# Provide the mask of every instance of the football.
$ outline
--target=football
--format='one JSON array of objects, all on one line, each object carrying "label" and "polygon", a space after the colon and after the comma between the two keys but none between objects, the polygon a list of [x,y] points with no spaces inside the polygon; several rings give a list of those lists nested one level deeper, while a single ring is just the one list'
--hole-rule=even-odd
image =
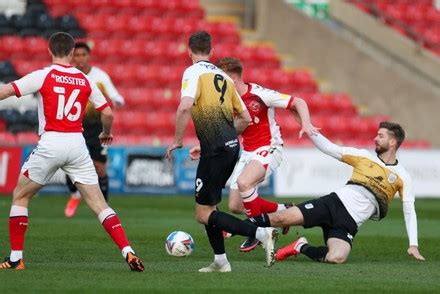
[{"label": "football", "polygon": [[167,238],[165,244],[165,248],[168,254],[172,256],[179,257],[183,257],[188,256],[192,253],[195,244],[193,239],[190,234],[182,231],[173,231]]}]

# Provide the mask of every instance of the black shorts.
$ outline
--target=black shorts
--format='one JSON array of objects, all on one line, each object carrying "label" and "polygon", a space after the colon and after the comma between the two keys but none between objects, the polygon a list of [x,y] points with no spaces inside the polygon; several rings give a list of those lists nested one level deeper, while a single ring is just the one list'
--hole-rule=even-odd
[{"label": "black shorts", "polygon": [[239,151],[239,146],[219,152],[221,153],[213,156],[201,158],[198,166],[195,184],[195,199],[197,204],[214,206],[221,202],[222,191],[233,170],[238,159]]},{"label": "black shorts", "polygon": [[357,232],[357,225],[335,192],[331,194],[315,199],[301,203],[297,206],[303,214],[304,220],[303,228],[310,228],[319,226],[322,228],[325,242],[330,238],[337,238],[345,241],[352,245],[353,240]]},{"label": "black shorts", "polygon": [[106,163],[107,161],[107,147],[103,147],[99,139],[99,136],[102,131],[102,127],[101,124],[96,124],[98,125],[94,125],[88,126],[90,125],[84,125],[84,131],[83,133],[86,143],[88,149],[92,160],[97,161],[102,163]]}]

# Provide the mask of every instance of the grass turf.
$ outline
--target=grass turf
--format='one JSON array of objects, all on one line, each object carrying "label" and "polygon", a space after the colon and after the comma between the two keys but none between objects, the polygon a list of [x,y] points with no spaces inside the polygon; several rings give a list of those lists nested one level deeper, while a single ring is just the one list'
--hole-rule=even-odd
[{"label": "grass turf", "polygon": [[[212,262],[212,255],[203,227],[195,222],[193,216],[193,201],[191,197],[142,197],[112,196],[110,204],[119,214],[133,247],[143,259],[146,269],[145,273],[133,273],[129,271],[119,252],[91,212],[82,203],[74,219],[66,219],[63,214],[66,197],[38,197],[32,201],[30,208],[30,218],[25,250],[26,271],[0,271],[0,293],[33,292],[115,292],[124,293],[128,292],[203,293],[237,292],[248,293],[300,291],[305,292],[351,292],[355,291],[372,292],[437,292],[440,288],[440,200],[418,200],[416,204],[418,216],[420,250],[428,261],[418,262],[407,256],[406,251],[408,242],[399,201],[393,201],[387,218],[379,222],[370,221],[363,225],[355,239],[353,250],[347,263],[343,265],[332,265],[316,263],[303,256],[289,259],[270,268],[264,267],[264,252],[261,247],[249,253],[240,253],[237,248],[243,239],[237,236],[226,241],[228,256],[234,272],[223,274],[201,274],[196,271]],[[167,255],[164,248],[164,239],[172,230],[184,230],[192,235],[196,243],[195,251],[189,258],[175,258]],[[10,197],[0,197],[0,253],[6,256],[9,252],[7,222],[10,205]],[[306,235],[311,243],[321,244],[322,238],[320,229],[305,230],[301,228],[292,228],[289,235],[280,237],[279,246],[289,243],[299,234]],[[224,200],[222,207],[226,209]]]}]

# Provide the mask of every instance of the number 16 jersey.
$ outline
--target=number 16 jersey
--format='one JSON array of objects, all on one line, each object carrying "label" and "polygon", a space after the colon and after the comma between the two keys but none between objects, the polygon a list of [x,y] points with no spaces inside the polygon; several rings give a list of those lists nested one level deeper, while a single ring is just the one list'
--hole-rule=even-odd
[{"label": "number 16 jersey", "polygon": [[53,64],[51,66],[35,71],[12,83],[15,93],[17,97],[37,92],[38,98],[39,136],[48,131],[67,133],[78,133],[82,132],[82,123],[84,114],[88,101],[92,102],[95,108],[100,111],[109,105],[106,100],[95,84],[88,79],[86,75],[76,68],[59,64]]},{"label": "number 16 jersey", "polygon": [[201,148],[201,157],[213,156],[228,148],[234,148],[239,145],[236,131],[233,124],[234,114],[241,114],[246,108],[240,96],[237,92],[234,83],[226,73],[208,61],[199,61],[186,69],[183,75],[182,82],[181,97],[189,97],[194,98],[194,104],[191,110],[194,124]]}]

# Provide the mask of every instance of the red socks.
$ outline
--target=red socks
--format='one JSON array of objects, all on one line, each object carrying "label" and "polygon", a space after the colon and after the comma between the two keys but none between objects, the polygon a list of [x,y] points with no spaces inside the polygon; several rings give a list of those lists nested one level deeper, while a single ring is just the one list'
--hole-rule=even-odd
[{"label": "red socks", "polygon": [[15,250],[22,251],[24,247],[24,238],[28,225],[28,216],[17,216],[13,217],[9,217],[9,224],[10,242],[11,250]]},{"label": "red socks", "polygon": [[99,218],[103,226],[114,242],[119,248],[121,251],[125,247],[130,246],[124,230],[118,217],[114,211],[110,208],[107,208],[99,214],[98,218]]},{"label": "red socks", "polygon": [[259,197],[257,197],[258,202],[259,201],[261,208],[261,213],[272,213],[277,211],[278,209],[278,203],[271,201],[269,201],[263,198]]},{"label": "red socks", "polygon": [[271,213],[277,211],[278,207],[278,203],[266,200],[258,196],[257,189],[254,189],[246,192],[240,193],[243,199],[243,203],[246,213],[247,217],[252,217],[257,216],[263,213]]},{"label": "red socks", "polygon": [[11,250],[16,251],[22,251],[24,247],[24,238],[28,225],[28,212],[27,208],[13,205],[11,208],[9,220],[9,226],[10,242]]}]

